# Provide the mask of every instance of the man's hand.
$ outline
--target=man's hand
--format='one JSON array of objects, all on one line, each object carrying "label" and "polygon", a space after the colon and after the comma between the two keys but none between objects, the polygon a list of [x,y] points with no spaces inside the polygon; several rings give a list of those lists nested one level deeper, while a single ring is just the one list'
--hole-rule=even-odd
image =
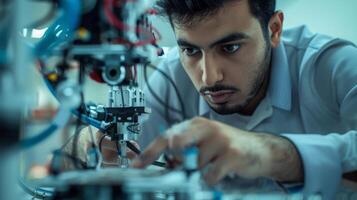
[{"label": "man's hand", "polygon": [[[118,148],[120,148],[120,144],[115,144],[118,142],[112,141],[111,141],[109,137],[105,137],[105,135],[99,131],[96,133],[97,139],[97,143],[98,147],[100,147],[103,158],[103,161],[102,166],[106,167],[107,166],[118,166],[119,164]],[[131,160],[133,160],[137,156],[135,152],[134,152],[128,148],[127,149],[127,153],[126,151],[127,157]],[[140,149],[139,145],[135,142],[133,141],[129,141],[138,149]]]},{"label": "man's hand", "polygon": [[[103,159],[102,166],[104,167],[115,166],[119,166],[118,148],[121,146],[115,144],[117,142],[111,141],[109,137],[103,137],[103,133],[94,128],[85,127],[87,128],[82,129],[79,134],[79,138],[77,142],[77,157],[84,162],[87,162],[87,154],[89,150],[92,146],[93,142],[98,146],[101,146],[101,151]],[[64,170],[74,169],[73,161],[64,158]],[[72,154],[73,148],[72,150],[73,144],[73,139],[64,147],[64,151],[68,153],[68,154]],[[137,155],[132,150],[127,149],[127,155],[130,160],[134,159]],[[136,142],[132,141],[130,142],[138,149],[140,149],[139,145]],[[94,142],[90,135],[93,134]],[[101,139],[103,140],[100,142]]]},{"label": "man's hand", "polygon": [[200,169],[207,168],[208,169],[204,176],[206,182],[213,185],[230,173],[235,173],[240,176],[245,178],[268,177],[279,181],[294,182],[302,181],[303,177],[303,170],[300,158],[293,144],[285,138],[262,133],[255,133],[241,130],[216,121],[209,120],[204,118],[194,118],[194,119],[178,124],[169,129],[164,136],[158,138],[133,162],[132,166],[140,168],[144,167],[150,164],[160,156],[165,150],[180,151],[186,147],[194,145],[199,148],[199,158],[198,163]]}]

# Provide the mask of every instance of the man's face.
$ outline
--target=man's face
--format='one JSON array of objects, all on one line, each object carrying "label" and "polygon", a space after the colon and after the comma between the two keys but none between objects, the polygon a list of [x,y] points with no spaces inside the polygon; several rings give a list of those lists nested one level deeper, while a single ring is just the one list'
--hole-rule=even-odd
[{"label": "man's face", "polygon": [[211,108],[220,114],[228,114],[240,112],[258,92],[268,71],[270,60],[270,43],[266,41],[259,21],[251,14],[249,9],[248,0],[228,2],[215,14],[195,23],[191,26],[185,26],[174,24],[174,29],[180,49],[180,58],[186,72],[188,74],[196,88],[205,99]]}]

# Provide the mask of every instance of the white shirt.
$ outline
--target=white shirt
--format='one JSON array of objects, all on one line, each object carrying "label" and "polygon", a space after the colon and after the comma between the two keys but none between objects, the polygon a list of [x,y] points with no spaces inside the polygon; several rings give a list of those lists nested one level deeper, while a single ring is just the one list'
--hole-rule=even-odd
[{"label": "white shirt", "polygon": [[[302,158],[305,176],[304,183],[304,194],[322,193],[324,199],[333,199],[341,180],[342,173],[357,170],[357,48],[350,42],[318,34],[312,34],[305,26],[284,31],[282,41],[278,47],[273,50],[272,68],[269,86],[266,97],[262,100],[251,117],[242,116],[238,114],[220,115],[211,110],[203,98],[198,93],[181,65],[177,48],[172,50],[164,61],[158,67],[169,75],[178,87],[179,93],[183,96],[185,109],[189,118],[196,116],[201,116],[211,119],[217,120],[241,129],[258,132],[265,132],[284,136],[288,138],[294,143]],[[164,106],[157,102],[150,92],[146,90],[148,105],[153,111],[148,120],[144,125],[144,130],[140,142],[145,148],[155,137],[173,124],[183,120],[179,113],[171,111],[165,112]],[[150,85],[163,101],[169,102],[170,106],[180,110],[180,105],[174,89],[167,79],[156,72],[150,78]]]}]

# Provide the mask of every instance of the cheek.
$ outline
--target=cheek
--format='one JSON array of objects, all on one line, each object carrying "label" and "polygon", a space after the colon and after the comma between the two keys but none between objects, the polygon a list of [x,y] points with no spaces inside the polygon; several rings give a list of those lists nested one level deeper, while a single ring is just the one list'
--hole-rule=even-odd
[{"label": "cheek", "polygon": [[225,83],[238,87],[242,91],[242,95],[246,95],[250,93],[251,88],[258,72],[260,71],[262,60],[264,60],[264,52],[262,53],[258,50],[254,44],[249,46],[245,46],[235,57],[226,58],[224,63],[225,69]]},{"label": "cheek", "polygon": [[201,72],[194,62],[192,61],[188,61],[188,60],[184,58],[180,55],[180,60],[183,67],[185,71],[191,80],[197,90],[201,89],[200,88],[201,78]]}]

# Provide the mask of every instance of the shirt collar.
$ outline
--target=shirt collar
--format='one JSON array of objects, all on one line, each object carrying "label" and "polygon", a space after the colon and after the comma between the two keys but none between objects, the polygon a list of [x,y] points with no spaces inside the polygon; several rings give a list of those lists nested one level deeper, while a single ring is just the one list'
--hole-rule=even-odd
[{"label": "shirt collar", "polygon": [[[284,44],[281,42],[277,47],[273,49],[271,74],[270,81],[267,93],[270,97],[271,101],[271,104],[275,107],[286,110],[290,111],[292,102],[292,87],[290,74],[289,69],[288,61]],[[204,98],[199,94],[199,115],[202,116],[210,112],[210,108]]]},{"label": "shirt collar", "polygon": [[281,43],[277,47],[273,49],[272,62],[271,76],[269,85],[267,93],[270,96],[272,105],[275,107],[289,111],[291,110],[292,98],[292,86],[289,68],[288,60],[283,42],[279,42]]}]

